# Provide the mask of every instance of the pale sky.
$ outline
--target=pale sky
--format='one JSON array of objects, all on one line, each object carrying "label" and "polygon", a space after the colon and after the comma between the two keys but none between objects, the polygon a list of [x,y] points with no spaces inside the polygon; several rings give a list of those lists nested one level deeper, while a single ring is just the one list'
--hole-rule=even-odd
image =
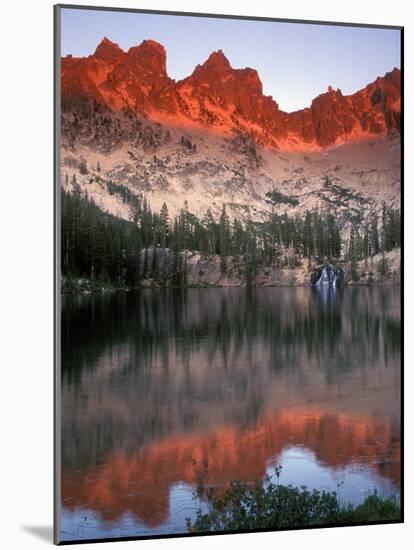
[{"label": "pale sky", "polygon": [[191,74],[197,64],[203,63],[214,50],[222,49],[234,68],[253,67],[259,72],[265,95],[272,95],[282,110],[290,112],[310,105],[312,99],[327,90],[328,85],[341,89],[344,94],[354,93],[395,67],[400,67],[400,30],[259,21],[135,13],[62,8],[61,55],[86,56],[93,53],[98,43],[106,36],[125,50],[140,43],[146,39],[153,39],[165,46],[167,53],[167,70],[170,77],[179,80]]}]

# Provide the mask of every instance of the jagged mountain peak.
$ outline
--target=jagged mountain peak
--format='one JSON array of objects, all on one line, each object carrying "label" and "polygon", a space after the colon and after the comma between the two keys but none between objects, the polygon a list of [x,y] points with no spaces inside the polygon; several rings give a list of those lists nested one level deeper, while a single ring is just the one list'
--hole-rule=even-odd
[{"label": "jagged mountain peak", "polygon": [[132,54],[138,53],[141,55],[153,55],[158,56],[161,58],[166,58],[166,51],[165,47],[156,41],[151,39],[148,39],[143,41],[138,45],[130,47],[128,51],[128,54],[134,53]]},{"label": "jagged mountain peak", "polygon": [[146,59],[149,61],[157,61],[164,65],[166,62],[166,52],[165,47],[160,44],[154,40],[149,39],[145,40],[138,45],[130,47],[127,54],[130,58],[137,59],[141,60]]},{"label": "jagged mountain peak", "polygon": [[[198,80],[203,79],[207,81],[211,80],[215,80],[214,84],[220,87],[228,83],[231,78],[239,81],[244,80],[248,83],[253,83],[262,90],[262,84],[257,70],[249,67],[238,69],[232,67],[229,60],[221,49],[219,50],[212,52],[204,63],[198,65],[190,76],[185,79],[185,81]],[[227,78],[224,82],[220,78]]]},{"label": "jagged mountain peak", "polygon": [[230,63],[228,59],[224,53],[223,50],[219,49],[219,50],[215,51],[210,54],[208,58],[202,65],[202,66],[207,67],[215,66],[216,67],[222,67],[227,69],[231,69],[231,67]]},{"label": "jagged mountain peak", "polygon": [[218,133],[232,135],[241,131],[252,136],[256,142],[268,148],[291,150],[317,150],[350,141],[357,141],[375,135],[385,135],[400,129],[400,70],[395,68],[354,94],[346,96],[332,86],[312,100],[310,107],[291,113],[281,112],[272,97],[263,95],[263,87],[258,72],[252,68],[234,69],[221,49],[215,51],[186,78],[176,82],[168,76],[166,62],[167,52],[163,45],[149,38],[126,52],[105,36],[97,47],[94,54],[85,58],[72,58],[66,57],[62,59],[62,97],[66,99],[83,97],[103,103],[112,110],[121,110],[127,108],[156,121],[191,126],[197,125]]},{"label": "jagged mountain peak", "polygon": [[93,57],[106,61],[114,61],[116,60],[125,53],[119,46],[117,43],[113,42],[105,36],[99,44],[94,52]]}]

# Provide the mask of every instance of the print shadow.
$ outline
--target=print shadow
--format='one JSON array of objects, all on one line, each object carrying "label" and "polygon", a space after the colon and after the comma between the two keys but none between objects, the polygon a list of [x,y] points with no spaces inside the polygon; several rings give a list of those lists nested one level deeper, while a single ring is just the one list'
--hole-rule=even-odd
[{"label": "print shadow", "polygon": [[23,530],[46,542],[53,543],[53,526],[20,526]]}]

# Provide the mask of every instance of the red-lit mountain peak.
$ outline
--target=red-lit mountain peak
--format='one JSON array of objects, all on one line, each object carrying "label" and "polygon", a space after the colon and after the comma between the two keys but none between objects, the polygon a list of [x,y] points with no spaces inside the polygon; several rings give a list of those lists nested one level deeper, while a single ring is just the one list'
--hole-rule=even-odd
[{"label": "red-lit mountain peak", "polygon": [[140,45],[131,47],[128,51],[127,54],[128,63],[134,68],[135,72],[139,70],[146,74],[150,73],[164,79],[168,79],[166,67],[166,49],[160,44],[153,40],[145,40]]},{"label": "red-lit mountain peak", "polygon": [[94,58],[109,62],[114,62],[119,59],[123,54],[124,56],[124,51],[120,48],[118,44],[113,42],[106,37],[104,37],[97,47],[93,55]]},{"label": "red-lit mountain peak", "polygon": [[197,67],[204,68],[213,68],[217,70],[227,70],[231,69],[230,62],[221,49],[212,52],[208,58],[203,64]]},{"label": "red-lit mountain peak", "polygon": [[256,70],[250,68],[234,69],[221,49],[211,53],[207,60],[202,64],[197,66],[191,75],[182,81],[186,83],[203,85],[207,84],[218,89],[230,88],[233,82],[242,85],[246,85],[249,87],[243,91],[246,93],[252,92],[257,93],[262,93],[262,84]]},{"label": "red-lit mountain peak", "polygon": [[356,93],[346,96],[339,90],[329,86],[326,92],[321,94],[313,100],[310,107],[291,113],[281,112],[272,97],[264,95],[262,83],[256,70],[251,68],[236,69],[232,67],[229,60],[222,50],[215,51],[186,78],[177,83],[167,75],[166,50],[160,43],[150,39],[130,48],[126,53],[116,44],[105,37],[98,46],[94,54],[84,58],[62,58],[62,99],[76,98],[95,99],[114,110],[129,109],[161,122],[168,120],[184,125],[199,125],[224,134],[249,133],[256,142],[268,147],[303,150],[324,148],[350,141],[365,139],[372,135],[385,135],[400,128],[400,71],[396,68]]}]

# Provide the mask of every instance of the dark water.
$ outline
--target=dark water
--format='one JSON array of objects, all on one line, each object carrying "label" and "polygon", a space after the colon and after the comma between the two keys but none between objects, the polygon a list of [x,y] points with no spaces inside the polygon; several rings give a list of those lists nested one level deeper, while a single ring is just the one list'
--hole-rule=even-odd
[{"label": "dark water", "polygon": [[339,491],[342,501],[360,502],[376,488],[380,495],[399,494],[400,470],[400,287],[379,287],[315,291],[308,288],[154,290],[137,292],[65,297],[63,301],[62,332],[63,359],[62,386],[62,538],[71,539],[186,532],[185,517],[193,517],[196,504],[191,496],[198,473],[207,463],[211,482],[220,487],[234,479],[255,480],[273,472],[276,465],[283,465],[281,482]]}]

